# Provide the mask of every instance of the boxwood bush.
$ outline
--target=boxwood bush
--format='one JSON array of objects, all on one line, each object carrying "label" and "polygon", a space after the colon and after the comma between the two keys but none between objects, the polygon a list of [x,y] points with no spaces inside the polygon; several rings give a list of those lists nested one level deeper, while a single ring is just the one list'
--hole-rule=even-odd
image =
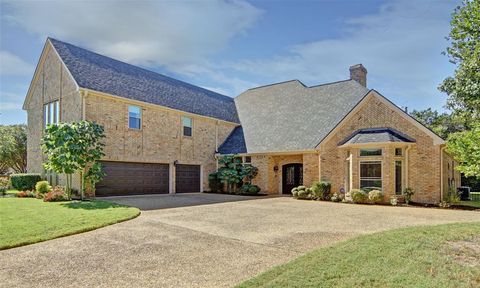
[{"label": "boxwood bush", "polygon": [[368,195],[365,191],[358,189],[353,189],[350,191],[350,195],[354,203],[368,203],[369,197],[368,199]]},{"label": "boxwood bush", "polygon": [[37,173],[22,173],[20,174],[12,174],[10,180],[11,178],[11,184],[14,189],[21,190],[34,190],[35,188],[36,183],[42,180],[41,175]]}]

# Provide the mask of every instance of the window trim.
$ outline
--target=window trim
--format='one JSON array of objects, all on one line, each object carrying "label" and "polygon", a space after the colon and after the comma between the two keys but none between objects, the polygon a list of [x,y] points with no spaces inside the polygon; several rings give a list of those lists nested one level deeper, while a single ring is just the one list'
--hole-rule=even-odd
[{"label": "window trim", "polygon": [[[378,178],[376,177],[361,177],[361,167],[362,163],[380,163],[381,167],[380,171],[381,173],[380,180],[382,184],[381,185],[381,190],[383,193],[384,189],[384,184],[383,175],[384,177],[383,168],[384,170],[383,160],[360,160],[358,166],[358,185],[359,189],[363,189],[361,188],[361,184],[362,178]],[[366,179],[369,180],[374,180],[372,179]]]},{"label": "window trim", "polygon": [[[135,131],[140,131],[142,130],[143,122],[143,108],[140,106],[128,104],[127,109],[127,125],[128,129]],[[140,117],[139,118],[135,118],[140,120],[139,124],[139,128],[136,128],[130,127],[130,107],[137,107],[139,110]],[[133,118],[135,117],[131,117]]]},{"label": "window trim", "polygon": [[[192,137],[194,136],[194,132],[193,126],[194,128],[194,122],[192,117],[183,115],[181,117],[182,136],[183,137]],[[190,127],[184,125],[184,119],[190,119]],[[185,127],[190,128],[190,135],[185,135]]]},{"label": "window trim", "polygon": [[59,124],[61,119],[61,115],[60,100],[56,99],[49,102],[44,103],[43,106],[43,126],[44,130],[47,126],[47,125],[54,124]]},{"label": "window trim", "polygon": [[[404,194],[403,192],[405,188],[405,161],[402,159],[395,159],[394,162],[394,192],[395,196],[401,196]],[[401,164],[401,183],[400,194],[398,194],[396,190],[397,186],[396,172],[397,166],[396,167],[397,162],[400,162]]]},{"label": "window trim", "polygon": [[[363,158],[366,157],[382,157],[383,155],[383,148],[359,148],[358,151],[358,156]],[[380,150],[380,155],[362,155],[362,150]]]}]

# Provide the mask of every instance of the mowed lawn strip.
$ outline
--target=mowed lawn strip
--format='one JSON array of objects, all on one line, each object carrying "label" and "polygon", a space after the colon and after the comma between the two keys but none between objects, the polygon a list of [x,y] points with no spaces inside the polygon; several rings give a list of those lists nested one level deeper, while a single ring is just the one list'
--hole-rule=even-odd
[{"label": "mowed lawn strip", "polygon": [[[480,254],[476,249],[480,248],[480,222],[408,228],[361,236],[327,247],[316,250],[286,264],[278,266],[258,276],[239,285],[238,287],[480,287]],[[455,249],[455,243],[471,243],[474,248]],[[461,259],[473,260],[475,265],[462,263]]]},{"label": "mowed lawn strip", "polygon": [[0,250],[25,245],[91,230],[112,224],[131,219],[139,215],[140,211],[136,208],[125,206],[104,201],[95,200],[82,202],[78,201],[68,202],[43,202],[42,200],[31,198],[4,198],[0,200]]}]

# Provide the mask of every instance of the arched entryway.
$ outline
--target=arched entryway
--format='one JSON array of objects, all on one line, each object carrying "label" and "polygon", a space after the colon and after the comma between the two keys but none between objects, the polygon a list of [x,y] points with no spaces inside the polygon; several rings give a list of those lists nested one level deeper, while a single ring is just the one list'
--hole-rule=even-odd
[{"label": "arched entryway", "polygon": [[303,185],[303,164],[299,163],[290,163],[292,164],[287,164],[282,166],[282,194],[291,194],[291,190],[296,187],[302,185]]}]

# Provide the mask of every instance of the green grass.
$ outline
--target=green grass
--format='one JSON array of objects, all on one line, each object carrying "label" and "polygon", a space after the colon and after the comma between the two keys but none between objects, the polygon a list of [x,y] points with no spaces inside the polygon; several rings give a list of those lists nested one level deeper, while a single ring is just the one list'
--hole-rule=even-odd
[{"label": "green grass", "polygon": [[11,190],[7,190],[6,194],[11,194],[15,195],[20,191],[13,189],[9,189]]},{"label": "green grass", "polygon": [[136,208],[119,205],[104,201],[88,201],[82,202],[78,201],[66,202],[43,202],[42,200],[31,198],[0,198],[0,250],[25,245],[91,230],[130,219],[139,215],[140,211]]},{"label": "green grass", "polygon": [[480,208],[480,201],[461,201],[460,204],[462,206],[467,206],[471,207]]},{"label": "green grass", "polygon": [[[451,241],[472,239],[476,236],[476,245],[479,245],[480,222],[425,227],[407,228],[362,236],[339,243],[332,246],[316,250],[288,263],[274,268],[237,286],[240,287],[480,287],[480,266],[472,267],[460,264],[454,260],[452,247],[445,242]],[[478,261],[479,255],[468,255]],[[473,253],[471,249],[464,249],[464,253]]]}]

